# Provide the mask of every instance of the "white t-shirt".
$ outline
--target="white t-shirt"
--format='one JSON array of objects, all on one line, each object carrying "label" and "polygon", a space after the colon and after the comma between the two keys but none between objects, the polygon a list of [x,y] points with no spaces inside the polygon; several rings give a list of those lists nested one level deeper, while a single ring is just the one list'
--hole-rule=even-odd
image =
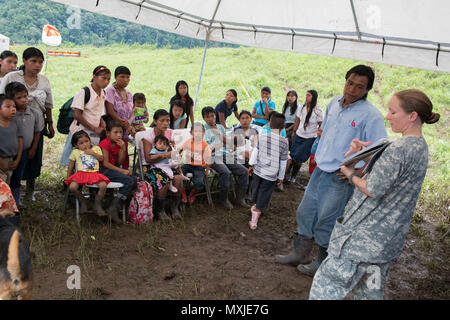
[{"label": "white t-shirt", "polygon": [[307,109],[306,105],[297,107],[296,116],[300,119],[300,123],[296,133],[299,136],[306,139],[311,138],[317,138],[317,131],[319,127],[319,122],[323,122],[323,112],[321,108],[317,105],[314,109],[309,120],[307,127],[304,130],[304,124],[306,119],[307,113]]}]

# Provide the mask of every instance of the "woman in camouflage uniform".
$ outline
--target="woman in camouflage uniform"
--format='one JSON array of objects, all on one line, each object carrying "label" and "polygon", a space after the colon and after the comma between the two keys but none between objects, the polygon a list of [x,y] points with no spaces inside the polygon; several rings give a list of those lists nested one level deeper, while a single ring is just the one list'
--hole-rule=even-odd
[{"label": "woman in camouflage uniform", "polygon": [[[310,293],[310,299],[342,299],[352,292],[354,299],[382,299],[384,286],[393,260],[400,256],[426,172],[428,160],[428,146],[422,134],[422,123],[436,123],[439,119],[439,114],[432,112],[432,103],[424,93],[418,90],[405,90],[394,94],[389,104],[389,110],[386,118],[389,122],[393,132],[402,133],[402,137],[394,141],[386,148],[367,175],[362,178],[356,174],[353,166],[341,166],[341,171],[356,188],[354,193],[346,208],[342,217],[337,220],[330,239],[328,250],[328,256],[323,262],[315,275]],[[354,139],[346,155],[360,150],[367,143]]]}]

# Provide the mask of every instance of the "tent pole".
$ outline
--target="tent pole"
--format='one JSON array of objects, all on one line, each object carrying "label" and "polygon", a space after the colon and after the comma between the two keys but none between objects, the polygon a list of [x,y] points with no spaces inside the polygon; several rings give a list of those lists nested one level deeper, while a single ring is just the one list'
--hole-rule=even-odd
[{"label": "tent pole", "polygon": [[208,43],[209,41],[209,37],[207,37],[205,41],[205,44],[204,49],[202,62],[200,74],[198,82],[196,95],[194,103],[193,111],[194,115],[194,121],[195,119],[195,107],[196,109],[198,99],[201,82],[203,72],[205,61]]},{"label": "tent pole", "polygon": [[218,0],[212,17],[208,28],[206,33],[205,44],[202,62],[199,80],[198,83],[195,101],[194,100],[193,115],[195,121],[195,107],[196,109],[199,94],[200,86],[201,81],[203,72],[206,55],[207,48],[210,37],[211,36],[212,28],[211,28],[218,10],[222,0]]}]

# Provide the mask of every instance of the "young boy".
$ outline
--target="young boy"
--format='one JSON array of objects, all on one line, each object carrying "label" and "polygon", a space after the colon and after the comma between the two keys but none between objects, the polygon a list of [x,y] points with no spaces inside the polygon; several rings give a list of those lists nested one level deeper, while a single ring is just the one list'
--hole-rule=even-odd
[{"label": "young boy", "polygon": [[255,204],[251,207],[252,217],[249,225],[252,230],[257,229],[257,223],[262,211],[267,210],[269,207],[273,192],[277,184],[280,185],[284,178],[288,156],[289,147],[288,140],[280,135],[280,131],[285,127],[285,115],[275,112],[272,117],[270,122],[271,132],[266,134],[260,135],[258,141],[256,148],[252,152],[249,162],[250,166],[248,170],[249,175],[253,175],[252,190],[252,202]]},{"label": "young boy", "polygon": [[132,124],[135,129],[136,132],[143,131],[145,131],[145,127],[144,124],[149,122],[149,116],[146,105],[146,98],[144,94],[142,93],[135,93],[133,96],[133,112],[130,120],[131,120]]},{"label": "young boy", "polygon": [[14,101],[4,95],[0,95],[0,173],[0,178],[5,182],[9,184],[12,173],[19,165],[23,147],[22,131],[21,127],[15,118],[16,110]]},{"label": "young boy", "polygon": [[264,126],[268,122],[269,122],[268,118],[271,110],[275,111],[276,107],[275,102],[270,99],[271,95],[271,91],[270,87],[266,86],[261,89],[261,100],[256,101],[252,111],[252,115],[254,119],[253,124],[260,126]]},{"label": "young boy", "polygon": [[227,147],[226,134],[225,128],[220,124],[216,124],[216,118],[215,111],[212,107],[208,106],[202,109],[202,116],[205,122],[204,126],[206,131],[204,136],[206,141],[211,149],[213,161],[212,159],[211,168],[219,174],[220,205],[229,210],[233,208],[232,204],[228,201],[228,192],[230,185],[230,174],[237,176],[238,182],[238,186],[236,194],[237,203],[246,208],[250,208],[245,201],[245,196],[248,185],[248,171],[242,164],[238,164],[234,156],[227,156],[230,152]]},{"label": "young boy", "polygon": [[187,201],[192,204],[195,200],[196,194],[204,189],[204,177],[207,177],[209,173],[211,160],[211,151],[208,144],[204,139],[205,129],[201,123],[195,122],[191,128],[191,132],[192,138],[191,138],[184,142],[179,151],[180,154],[185,151],[184,165],[181,166],[184,175],[187,173],[192,173],[194,186],[189,195]]},{"label": "young boy", "polygon": [[23,148],[20,161],[17,167],[13,172],[10,182],[11,191],[18,207],[21,208],[20,194],[21,182],[26,165],[28,161],[35,157],[39,141],[41,128],[40,117],[36,109],[28,107],[28,90],[22,83],[16,82],[10,82],[5,88],[6,96],[14,101],[16,108],[16,116],[15,118],[21,128],[23,136]]}]

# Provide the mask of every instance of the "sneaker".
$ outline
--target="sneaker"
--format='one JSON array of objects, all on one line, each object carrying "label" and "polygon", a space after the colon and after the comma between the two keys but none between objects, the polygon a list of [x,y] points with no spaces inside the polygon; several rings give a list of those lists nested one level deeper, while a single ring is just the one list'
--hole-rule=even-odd
[{"label": "sneaker", "polygon": [[259,218],[261,214],[261,212],[256,210],[256,205],[254,205],[251,207],[252,217],[250,222],[249,220],[249,226],[251,230],[255,230],[257,227],[257,223]]},{"label": "sneaker", "polygon": [[295,183],[296,181],[296,177],[291,177],[289,181],[291,182],[289,183]]},{"label": "sneaker", "polygon": [[178,189],[174,186],[173,185],[171,182],[169,185],[169,191],[173,192],[174,193],[178,192]]}]

